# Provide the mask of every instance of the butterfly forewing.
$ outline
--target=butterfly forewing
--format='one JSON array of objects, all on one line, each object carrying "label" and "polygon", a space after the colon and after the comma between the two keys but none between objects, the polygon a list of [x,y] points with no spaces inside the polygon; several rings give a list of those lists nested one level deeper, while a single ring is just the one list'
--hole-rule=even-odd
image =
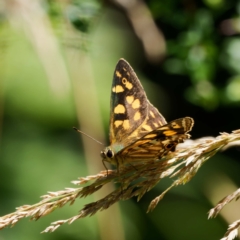
[{"label": "butterfly forewing", "polygon": [[135,73],[131,67],[124,59],[120,59],[117,65],[114,73],[111,96],[111,103],[110,110],[111,114],[110,119],[110,144],[118,143],[122,145],[126,146],[130,144],[147,133],[155,128],[167,124],[164,118],[152,104],[148,100],[144,90],[142,86]]}]

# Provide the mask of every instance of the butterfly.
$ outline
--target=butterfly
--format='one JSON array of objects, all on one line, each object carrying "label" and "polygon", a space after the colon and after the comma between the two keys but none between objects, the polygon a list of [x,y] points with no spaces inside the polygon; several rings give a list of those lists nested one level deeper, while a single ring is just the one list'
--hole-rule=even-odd
[{"label": "butterfly", "polygon": [[191,136],[187,133],[192,129],[194,123],[193,119],[189,117],[181,118],[175,120],[167,123],[165,119],[154,106],[150,103],[142,86],[136,74],[128,62],[124,59],[120,59],[117,64],[114,73],[111,92],[110,115],[110,128],[109,132],[110,138],[110,146],[106,147],[101,153],[103,165],[105,161],[118,166],[121,164],[128,163],[133,164],[141,162],[160,159],[170,151],[174,151],[177,144],[182,142]]}]

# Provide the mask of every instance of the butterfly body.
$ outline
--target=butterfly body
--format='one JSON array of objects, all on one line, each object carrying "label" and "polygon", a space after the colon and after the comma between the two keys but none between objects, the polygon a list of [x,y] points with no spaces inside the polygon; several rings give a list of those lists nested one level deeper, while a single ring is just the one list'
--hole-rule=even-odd
[{"label": "butterfly body", "polygon": [[193,119],[189,117],[181,118],[168,123],[155,107],[150,103],[140,82],[132,68],[124,59],[120,59],[116,66],[113,79],[110,109],[110,146],[105,148],[101,153],[102,159],[113,164],[118,164],[129,163],[133,164],[141,162],[160,159],[170,151],[174,151],[177,144],[190,137],[187,133],[191,130],[194,123]]}]

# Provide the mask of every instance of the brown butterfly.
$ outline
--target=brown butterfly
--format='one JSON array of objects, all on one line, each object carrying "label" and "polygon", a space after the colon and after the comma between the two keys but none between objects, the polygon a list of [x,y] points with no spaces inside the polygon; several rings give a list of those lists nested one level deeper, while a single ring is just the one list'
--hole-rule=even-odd
[{"label": "brown butterfly", "polygon": [[110,146],[106,147],[101,153],[103,163],[106,161],[113,164],[133,163],[160,159],[170,151],[174,151],[177,144],[182,142],[191,136],[187,133],[192,129],[194,122],[193,118],[188,117],[177,119],[168,123],[155,107],[150,103],[140,82],[134,71],[126,60],[120,59],[116,66],[113,79],[111,95],[110,122]]}]

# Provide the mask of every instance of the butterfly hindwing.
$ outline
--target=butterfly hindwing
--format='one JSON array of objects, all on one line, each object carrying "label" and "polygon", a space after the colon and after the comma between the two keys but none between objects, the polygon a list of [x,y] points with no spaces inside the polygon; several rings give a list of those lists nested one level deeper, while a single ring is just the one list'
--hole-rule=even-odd
[{"label": "butterfly hindwing", "polygon": [[158,139],[163,140],[167,137],[170,137],[175,136],[181,134],[186,134],[191,130],[194,123],[193,119],[189,117],[184,117],[186,118],[182,118],[174,120],[161,127],[157,128],[144,136],[143,139]]},{"label": "butterfly hindwing", "polygon": [[174,151],[177,144],[182,142],[190,136],[187,133],[191,130],[194,123],[193,119],[189,117],[177,119],[148,133],[141,138],[122,150],[119,154],[126,157],[132,161],[140,161],[148,159],[159,159],[170,151]]}]

